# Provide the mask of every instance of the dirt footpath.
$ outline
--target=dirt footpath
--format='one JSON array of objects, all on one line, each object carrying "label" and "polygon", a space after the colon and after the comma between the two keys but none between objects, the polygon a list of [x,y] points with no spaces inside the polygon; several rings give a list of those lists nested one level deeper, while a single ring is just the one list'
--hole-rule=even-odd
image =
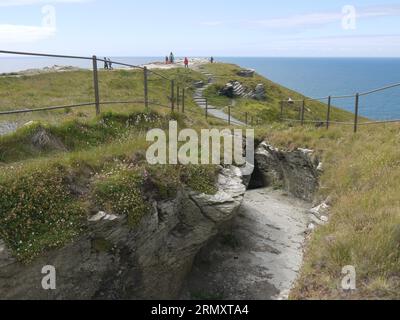
[{"label": "dirt footpath", "polygon": [[286,195],[281,191],[276,191],[269,189],[258,189],[247,192],[245,200],[238,216],[234,221],[230,232],[220,236],[204,250],[197,260],[182,297],[186,299],[205,299],[262,300],[287,299],[289,292],[295,281],[302,263],[303,255],[303,247],[305,239],[308,221],[306,212],[310,205]]}]

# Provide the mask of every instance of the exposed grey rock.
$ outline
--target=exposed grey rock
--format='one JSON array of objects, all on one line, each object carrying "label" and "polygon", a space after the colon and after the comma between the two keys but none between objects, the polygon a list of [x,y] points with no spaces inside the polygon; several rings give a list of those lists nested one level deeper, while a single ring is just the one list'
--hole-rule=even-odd
[{"label": "exposed grey rock", "polygon": [[265,86],[262,84],[258,84],[255,89],[255,90],[247,94],[247,97],[258,100],[265,100],[266,98],[266,93]]},{"label": "exposed grey rock", "polygon": [[279,150],[264,142],[258,148],[255,155],[257,166],[262,175],[266,186],[282,187],[295,196],[305,200],[312,201],[314,194],[319,186],[319,175],[317,169],[319,161],[313,158],[313,150],[298,149],[291,151]]},{"label": "exposed grey rock", "polygon": [[65,150],[68,150],[66,148],[59,139],[48,132],[42,127],[38,127],[38,128],[31,138],[32,145],[36,148],[42,150],[46,149],[67,151]]},{"label": "exposed grey rock", "polygon": [[230,98],[240,97],[244,97],[247,96],[246,89],[239,81],[230,81],[220,90],[219,94],[222,95],[226,96]]},{"label": "exposed grey rock", "polygon": [[193,84],[195,88],[202,88],[204,86],[204,82],[202,81],[198,81]]},{"label": "exposed grey rock", "polygon": [[0,136],[5,135],[12,133],[16,131],[18,127],[18,124],[14,122],[1,122],[0,125]]},{"label": "exposed grey rock", "polygon": [[219,94],[227,97],[232,98],[234,97],[234,87],[233,83],[229,82],[220,90]]},{"label": "exposed grey rock", "polygon": [[310,213],[316,216],[316,217],[321,219],[322,216],[327,216],[329,213],[329,208],[330,210],[329,204],[328,206],[325,202],[315,207],[310,210]]},{"label": "exposed grey rock", "polygon": [[258,84],[256,87],[254,95],[255,99],[260,100],[264,100],[265,98],[266,93],[265,86],[262,84]]},{"label": "exposed grey rock", "polygon": [[[235,216],[243,200],[245,187],[242,183],[240,170],[233,167],[222,170],[219,176],[218,193],[213,196],[196,193],[190,190],[182,189],[174,200],[154,203],[152,211],[143,218],[138,226],[131,228],[125,216],[111,217],[104,211],[89,219],[85,234],[75,241],[60,249],[47,252],[28,265],[21,264],[13,259],[2,241],[0,244],[0,299],[172,299],[178,297],[184,281],[192,266],[194,258],[203,246],[218,233],[220,227]],[[42,276],[41,269],[47,265],[55,266],[57,274],[57,289],[53,291],[44,291],[41,286]]]},{"label": "exposed grey rock", "polygon": [[240,70],[237,74],[238,76],[245,77],[250,77],[250,78],[254,76],[255,72],[255,70],[250,69],[246,69],[244,70]]}]

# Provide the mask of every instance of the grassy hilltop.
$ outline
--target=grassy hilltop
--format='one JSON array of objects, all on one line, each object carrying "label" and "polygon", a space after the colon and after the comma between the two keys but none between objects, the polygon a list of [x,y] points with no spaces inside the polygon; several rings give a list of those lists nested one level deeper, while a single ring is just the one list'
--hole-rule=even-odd
[{"label": "grassy hilltop", "polygon": [[[217,119],[205,121],[204,114],[191,99],[193,90],[187,91],[186,114],[172,113],[166,107],[152,107],[146,111],[142,103],[102,106],[102,114],[96,118],[93,107],[11,116],[0,116],[0,121],[38,121],[11,134],[0,138],[0,236],[20,260],[27,263],[48,249],[62,246],[84,232],[83,222],[88,215],[99,210],[127,214],[133,226],[146,213],[149,203],[143,194],[154,189],[154,197],[160,199],[172,198],[182,183],[198,191],[214,193],[215,167],[148,166],[143,155],[148,145],[144,138],[147,130],[155,127],[166,128],[170,119],[177,120],[180,127],[202,128],[227,126]],[[251,87],[264,82],[268,98],[265,102],[239,98],[232,114],[243,121],[243,111],[261,119],[256,131],[258,139],[266,139],[275,145],[291,149],[296,147],[313,148],[322,155],[325,171],[322,177],[321,199],[329,195],[332,199],[332,218],[328,225],[321,227],[313,234],[307,249],[306,258],[300,279],[291,297],[296,299],[337,298],[400,298],[400,206],[398,181],[400,177],[400,151],[399,126],[395,124],[361,128],[357,135],[353,134],[351,128],[335,126],[329,130],[312,126],[299,127],[278,122],[281,99],[302,99],[301,95],[257,75],[253,78],[239,78],[244,85]],[[93,101],[93,88],[91,72],[77,71],[14,77],[0,77],[0,111],[14,109],[31,108]],[[138,71],[120,70],[100,73],[101,100],[133,100],[143,98],[142,72]],[[217,82],[208,88],[205,94],[213,105],[222,108],[230,104],[230,100],[217,94],[220,87],[230,80],[236,79],[237,65],[215,64],[203,67],[217,76]],[[153,74],[150,78],[150,99],[168,106],[169,84]],[[341,292],[342,268],[347,265],[356,266],[358,290],[352,293]],[[160,71],[166,76],[181,79],[183,86],[205,78],[200,72],[175,69]],[[314,102],[307,105],[306,119],[325,119],[326,105]],[[340,121],[353,121],[353,114],[333,108],[332,119]],[[293,109],[290,114],[294,118],[299,112]]]}]

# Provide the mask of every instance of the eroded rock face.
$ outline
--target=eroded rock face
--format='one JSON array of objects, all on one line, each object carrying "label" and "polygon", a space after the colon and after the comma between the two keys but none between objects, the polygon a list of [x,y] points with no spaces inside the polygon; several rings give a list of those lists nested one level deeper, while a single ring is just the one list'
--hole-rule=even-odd
[{"label": "eroded rock face", "polygon": [[317,158],[312,150],[298,149],[291,151],[280,150],[272,146],[265,142],[263,142],[256,151],[255,157],[258,169],[262,175],[265,186],[273,186],[282,187],[295,196],[305,200],[312,201],[315,193],[319,187],[319,171],[318,169],[321,165]]},{"label": "eroded rock face", "polygon": [[[154,210],[141,221],[140,225],[132,229],[128,226],[126,216],[113,216],[113,219],[106,219],[107,213],[101,213],[88,219],[86,234],[64,248],[49,252],[28,265],[24,265],[16,261],[0,239],[0,299],[172,299],[178,297],[186,276],[191,270],[194,258],[203,246],[218,233],[220,227],[235,216],[242,202],[246,188],[242,183],[240,170],[234,167],[222,170],[219,176],[218,193],[213,196],[196,193],[190,190],[182,190],[173,201],[154,203]],[[42,287],[42,268],[47,265],[56,267],[56,290],[45,291]]]}]

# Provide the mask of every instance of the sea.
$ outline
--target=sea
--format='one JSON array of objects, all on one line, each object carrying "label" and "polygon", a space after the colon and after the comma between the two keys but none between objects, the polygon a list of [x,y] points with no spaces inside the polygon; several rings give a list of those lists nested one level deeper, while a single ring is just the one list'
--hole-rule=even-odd
[{"label": "sea", "polygon": [[[400,58],[302,58],[222,57],[215,57],[216,61],[238,64],[245,68],[255,69],[258,73],[279,84],[313,98],[317,98],[329,96],[340,96],[368,92],[375,89],[398,83],[400,84]],[[374,120],[389,120],[400,119],[400,85],[393,88],[365,96],[361,96],[359,106],[361,115]],[[56,65],[67,65],[87,68],[91,68],[91,61],[85,61],[69,59],[46,58],[4,57],[0,59],[0,73],[15,72],[33,68],[41,68]],[[111,57],[111,59],[135,65],[140,65],[157,61],[163,61],[163,57]],[[354,112],[355,98],[347,98],[345,99],[333,99],[332,104],[340,108]]]}]

